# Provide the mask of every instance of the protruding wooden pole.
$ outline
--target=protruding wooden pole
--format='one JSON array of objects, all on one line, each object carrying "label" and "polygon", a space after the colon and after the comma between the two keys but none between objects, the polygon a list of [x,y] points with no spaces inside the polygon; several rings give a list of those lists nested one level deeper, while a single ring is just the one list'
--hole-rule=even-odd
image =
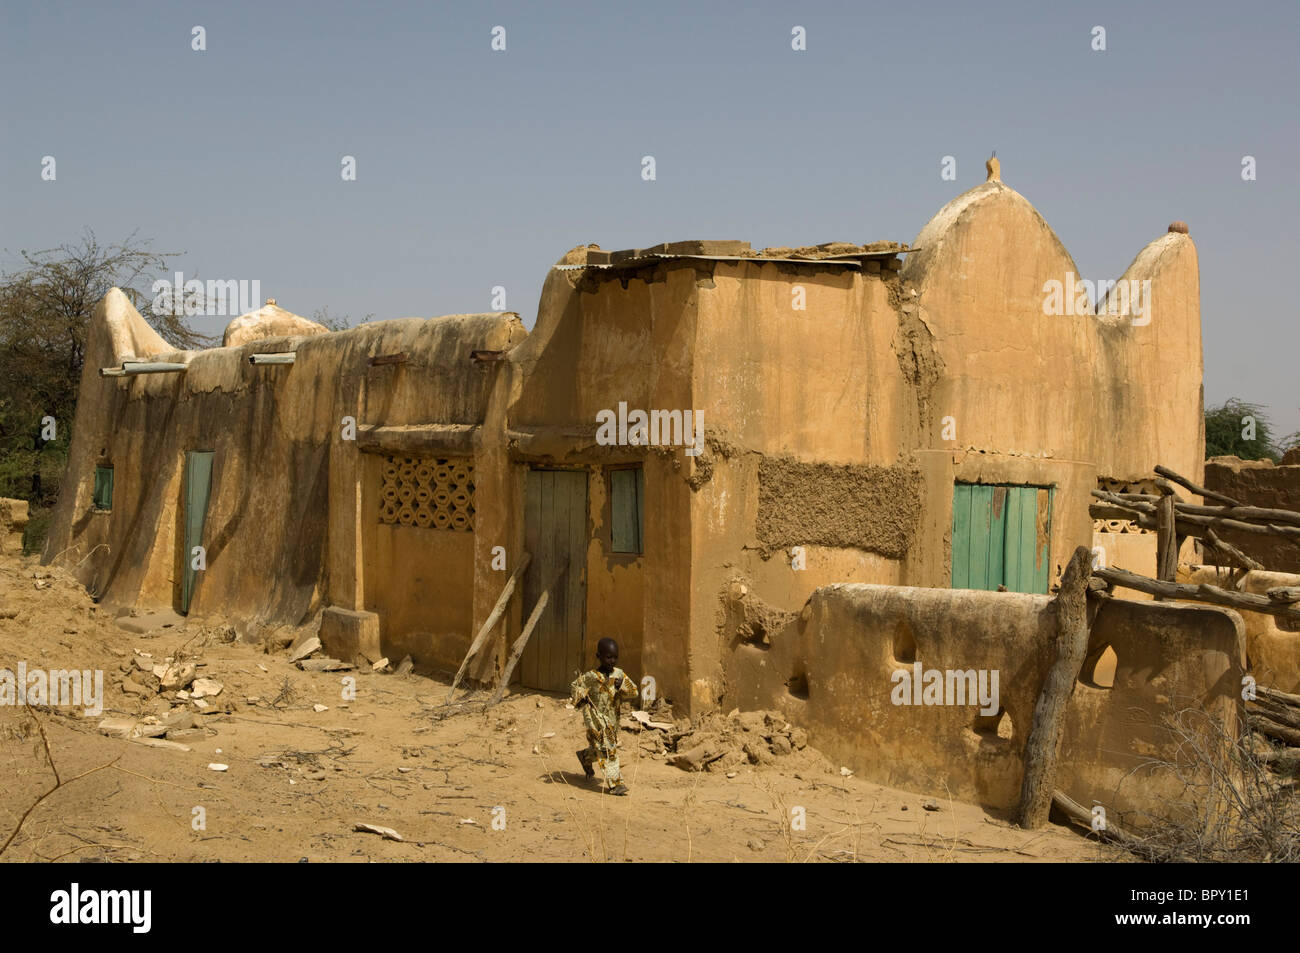
[{"label": "protruding wooden pole", "polygon": [[1092,553],[1081,545],[1075,551],[1062,576],[1059,591],[1053,603],[1056,625],[1056,657],[1048,672],[1034,710],[1033,723],[1024,753],[1024,771],[1017,824],[1026,829],[1038,829],[1046,824],[1050,810],[1057,772],[1057,765],[1069,701],[1086,655],[1089,637],[1087,593]]}]

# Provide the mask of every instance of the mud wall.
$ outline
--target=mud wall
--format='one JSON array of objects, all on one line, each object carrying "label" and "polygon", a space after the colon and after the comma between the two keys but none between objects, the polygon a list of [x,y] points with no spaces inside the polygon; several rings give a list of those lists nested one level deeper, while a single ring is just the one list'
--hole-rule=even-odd
[{"label": "mud wall", "polygon": [[[1248,669],[1259,684],[1292,693],[1300,693],[1300,627],[1267,613],[1238,610],[1244,624]],[[1234,587],[1239,591],[1263,596],[1272,587],[1300,586],[1300,575],[1262,571],[1251,571],[1244,574]],[[1199,566],[1180,576],[1179,581],[1197,584],[1206,583],[1224,588],[1234,588],[1231,583],[1231,572],[1214,567]]]},{"label": "mud wall", "polygon": [[[726,703],[745,708],[777,707],[810,731],[812,742],[833,758],[877,782],[1011,811],[1018,802],[1024,750],[1039,692],[1050,663],[1055,623],[1048,596],[866,585],[834,585],[816,591],[798,618],[772,637],[769,646],[740,646]],[[1244,648],[1241,618],[1229,610],[1111,600],[1095,616],[1088,664],[1072,696],[1058,784],[1080,804],[1103,803],[1111,817],[1139,825],[1141,812],[1158,813],[1161,798],[1186,798],[1182,783],[1160,761],[1178,762],[1180,742],[1162,723],[1187,707],[1209,711],[1235,731]],[[895,704],[899,683],[894,673],[912,672],[918,662],[924,670],[998,672],[998,712],[985,716],[976,705]],[[1091,668],[1108,645],[1119,659],[1112,689],[1090,684]]]},{"label": "mud wall", "polygon": [[1194,478],[1200,472],[1203,437],[1198,269],[1195,248],[1188,234],[1169,232],[1142,249],[1123,278],[1151,282],[1150,309],[1144,315],[1044,314],[1049,281],[1064,284],[1068,274],[1083,276],[1060,240],[1029,202],[999,181],[990,181],[949,202],[921,231],[902,271],[902,314],[915,316],[918,366],[931,369],[917,389],[923,448],[970,447],[991,453],[1022,454],[1092,463],[1100,475],[1129,479],[1147,477],[1158,462]]},{"label": "mud wall", "polygon": [[[685,709],[689,702],[690,646],[685,621],[691,614],[690,483],[698,465],[680,446],[601,445],[596,441],[597,413],[627,404],[628,410],[695,410],[690,376],[698,274],[695,268],[659,265],[624,274],[553,269],[544,285],[537,324],[527,340],[506,355],[510,381],[503,391],[505,449],[518,492],[518,512],[523,514],[523,490],[529,466],[582,467],[588,474],[588,536],[584,659],[594,660],[595,640],[608,635],[620,642],[622,667],[639,680],[645,675],[654,677],[657,692]],[[640,463],[644,472],[644,533],[641,554],[612,552],[608,495],[610,467]],[[584,259],[580,248],[565,259],[571,263]],[[516,536],[522,546],[524,523],[517,519]]]},{"label": "mud wall", "polygon": [[759,487],[757,533],[760,543],[771,550],[806,544],[836,548],[854,548],[899,560],[907,554],[916,531],[921,507],[921,478],[918,470],[894,467],[802,463],[786,457],[764,457],[758,467]]},{"label": "mud wall", "polygon": [[[1269,461],[1242,461],[1234,457],[1218,457],[1205,462],[1205,487],[1224,494],[1247,506],[1300,510],[1300,465],[1274,465]],[[1270,572],[1300,573],[1300,546],[1285,539],[1234,530],[1221,530],[1222,538],[1258,561]]]},{"label": "mud wall", "polygon": [[[100,305],[93,320],[65,493],[56,509],[46,553],[73,562],[94,550],[77,570],[94,592],[110,603],[176,605],[179,598],[182,476],[186,450],[215,452],[204,539],[208,568],[198,574],[190,614],[218,613],[243,622],[297,623],[332,600],[348,608],[364,608],[364,566],[359,557],[362,521],[377,520],[377,513],[363,512],[360,456],[355,441],[343,439],[343,417],[353,417],[359,429],[375,419],[387,424],[481,422],[491,383],[487,369],[469,364],[470,349],[502,347],[524,334],[517,318],[495,315],[389,321],[305,339],[277,339],[192,353],[174,352],[158,339],[120,293],[114,292]],[[185,373],[99,378],[98,369],[144,354],[188,363]],[[113,509],[106,514],[91,510],[94,467],[100,461],[115,466]],[[297,349],[294,365],[249,365],[251,352]],[[370,355],[408,354],[406,365],[369,367]],[[461,563],[443,567],[453,578]]]}]

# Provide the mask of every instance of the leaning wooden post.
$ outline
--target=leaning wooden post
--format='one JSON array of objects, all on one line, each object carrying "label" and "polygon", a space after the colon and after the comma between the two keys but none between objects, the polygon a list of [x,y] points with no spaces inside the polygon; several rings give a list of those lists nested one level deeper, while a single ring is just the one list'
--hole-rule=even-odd
[{"label": "leaning wooden post", "polygon": [[1157,578],[1163,581],[1175,582],[1179,547],[1176,535],[1176,498],[1172,492],[1165,492],[1157,506],[1156,514],[1157,528]]},{"label": "leaning wooden post", "polygon": [[1023,781],[1017,822],[1023,829],[1037,829],[1046,824],[1050,810],[1057,772],[1057,762],[1064,733],[1068,704],[1082,667],[1089,640],[1087,597],[1091,555],[1087,548],[1080,546],[1075,551],[1062,576],[1059,592],[1053,602],[1056,626],[1056,658],[1049,669],[1035,707],[1032,728],[1025,748]]},{"label": "leaning wooden post", "polygon": [[477,653],[493,628],[504,612],[522,574],[531,561],[531,555],[525,552],[503,589],[492,611],[473,641],[452,682],[447,700],[449,704],[453,699],[458,685],[472,659]]},{"label": "leaning wooden post", "polygon": [[543,592],[531,613],[520,635],[514,643],[511,653],[503,670],[497,687],[490,699],[486,707],[491,707],[500,702],[506,690],[516,665],[521,657],[531,635],[549,601],[549,591]]}]

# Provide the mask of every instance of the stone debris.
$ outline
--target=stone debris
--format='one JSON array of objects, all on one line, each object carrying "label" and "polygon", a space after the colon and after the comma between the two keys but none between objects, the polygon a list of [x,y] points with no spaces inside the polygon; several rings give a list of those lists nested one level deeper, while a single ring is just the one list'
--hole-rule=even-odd
[{"label": "stone debris", "polygon": [[207,697],[212,697],[221,694],[224,688],[223,684],[215,680],[207,678],[197,678],[192,683],[190,689],[190,697],[195,699]]},{"label": "stone debris", "polygon": [[101,720],[98,725],[98,730],[105,735],[125,738],[129,736],[136,723],[136,719],[117,717],[108,717]]},{"label": "stone debris", "polygon": [[162,690],[167,691],[177,691],[186,689],[195,679],[197,671],[195,664],[190,662],[176,663],[165,666],[155,666],[153,672],[159,679]]},{"label": "stone debris", "polygon": [[642,711],[628,719],[637,730],[643,730],[643,749],[667,754],[668,763],[687,771],[720,771],[734,777],[737,767],[747,764],[764,765],[807,748],[807,732],[793,726],[778,712],[769,711],[747,712],[734,711],[728,716],[711,715],[695,722],[684,720],[675,724],[651,721]]},{"label": "stone debris", "polygon": [[313,709],[316,713],[320,713],[328,710],[328,706],[319,703],[313,704]]},{"label": "stone debris", "polygon": [[211,770],[218,772],[226,772],[229,766],[223,763],[210,763],[206,766]]},{"label": "stone debris", "polygon": [[402,658],[393,673],[396,676],[405,676],[411,673],[414,667],[412,657],[408,654]]},{"label": "stone debris", "polygon": [[404,840],[402,836],[392,828],[366,823],[359,822],[354,825],[353,831],[377,834],[386,839],[400,842]]},{"label": "stone debris", "polygon": [[387,670],[390,664],[389,659],[385,657],[373,663],[371,667],[372,671],[379,672],[383,672]]},{"label": "stone debris", "polygon": [[297,665],[302,671],[317,672],[346,671],[355,668],[352,664],[331,658],[310,658],[299,661]]},{"label": "stone debris", "polygon": [[307,658],[322,648],[321,640],[315,636],[310,636],[299,640],[290,646],[289,662],[293,663]]}]

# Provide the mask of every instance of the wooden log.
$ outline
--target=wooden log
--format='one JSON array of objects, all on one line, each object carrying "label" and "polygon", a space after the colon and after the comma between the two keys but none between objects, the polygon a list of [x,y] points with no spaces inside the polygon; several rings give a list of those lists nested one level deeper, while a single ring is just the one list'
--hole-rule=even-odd
[{"label": "wooden log", "polygon": [[1180,502],[1176,506],[1179,514],[1194,515],[1236,519],[1248,522],[1253,521],[1265,523],[1275,523],[1300,526],[1300,512],[1290,510],[1243,506],[1236,507],[1199,505]]},{"label": "wooden log", "polygon": [[1261,733],[1285,742],[1288,746],[1300,746],[1300,729],[1291,728],[1281,724],[1261,714],[1247,712],[1247,721],[1250,726]]},{"label": "wooden log", "polygon": [[1256,685],[1256,692],[1257,696],[1264,697],[1283,704],[1300,707],[1300,695],[1286,692],[1269,687]]},{"label": "wooden log", "polygon": [[472,659],[477,653],[504,612],[521,576],[531,561],[531,555],[525,552],[520,559],[519,563],[505,585],[492,611],[473,641],[453,680],[446,703],[452,702],[457,687]]},{"label": "wooden log", "polygon": [[1091,490],[1091,496],[1129,511],[1133,511],[1145,514],[1156,514],[1156,505],[1152,503],[1132,500],[1125,496],[1098,490]]},{"label": "wooden log", "polygon": [[1262,715],[1290,728],[1300,730],[1300,709],[1296,709],[1284,704],[1269,700],[1257,694],[1257,698],[1246,702],[1248,714]]},{"label": "wooden log", "polygon": [[1266,590],[1266,597],[1276,602],[1283,603],[1291,603],[1300,602],[1300,587],[1273,587]]},{"label": "wooden log", "polygon": [[1089,514],[1091,519],[1114,520],[1133,520],[1135,515],[1132,510],[1113,505],[1109,505],[1101,503],[1094,503],[1089,506]]},{"label": "wooden log", "polygon": [[511,653],[504,668],[497,687],[486,707],[491,707],[499,702],[508,686],[511,675],[521,657],[532,632],[549,602],[549,586],[540,596],[521,633],[512,647]]},{"label": "wooden log", "polygon": [[[1052,795],[1052,802],[1073,821],[1092,831],[1093,816],[1091,812],[1059,790],[1053,790]],[[1101,839],[1113,842],[1128,849],[1136,849],[1144,843],[1142,839],[1128,833],[1118,826],[1108,821],[1103,827],[1095,831]]]},{"label": "wooden log", "polygon": [[1181,500],[1173,484],[1163,478],[1157,477],[1153,482],[1160,491],[1161,496],[1174,496],[1176,500]]},{"label": "wooden log", "polygon": [[1263,570],[1265,566],[1242,552],[1234,546],[1221,540],[1212,529],[1208,529],[1205,537],[1213,548],[1225,554],[1234,560],[1240,565],[1249,570]]},{"label": "wooden log", "polygon": [[1273,601],[1264,596],[1227,590],[1207,584],[1194,585],[1153,580],[1129,571],[1112,567],[1095,570],[1096,575],[1116,585],[1169,598],[1193,601],[1201,601],[1236,609],[1250,611],[1263,612],[1300,624],[1300,611]]},{"label": "wooden log", "polygon": [[1239,501],[1196,484],[1166,467],[1157,464],[1154,468],[1156,473],[1182,486],[1192,493],[1205,499],[1215,499],[1228,506],[1240,506]]},{"label": "wooden log", "polygon": [[1069,701],[1085,659],[1089,635],[1087,589],[1090,573],[1091,553],[1085,546],[1076,548],[1062,576],[1059,590],[1052,604],[1056,618],[1055,659],[1047,674],[1035,706],[1032,726],[1025,747],[1024,768],[1017,824],[1025,829],[1038,829],[1046,824],[1053,796],[1057,765]]},{"label": "wooden log", "polygon": [[1179,531],[1189,535],[1203,536],[1204,532],[1194,528],[1207,527],[1218,529],[1231,529],[1258,534],[1279,536],[1300,543],[1300,526],[1283,526],[1275,523],[1263,524],[1246,522],[1232,519],[1191,514],[1177,511],[1177,520]]},{"label": "wooden log", "polygon": [[1178,551],[1176,537],[1175,498],[1171,493],[1164,496],[1157,506],[1156,520],[1157,524],[1157,576],[1161,581],[1176,582]]}]

